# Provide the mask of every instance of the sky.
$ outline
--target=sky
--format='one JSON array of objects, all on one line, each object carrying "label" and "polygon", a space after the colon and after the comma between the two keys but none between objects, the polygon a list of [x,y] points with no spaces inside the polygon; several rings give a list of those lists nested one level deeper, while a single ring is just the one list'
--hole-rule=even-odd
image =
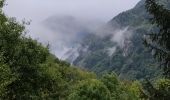
[{"label": "sky", "polygon": [[[5,5],[4,10],[5,14],[11,17],[15,17],[20,21],[24,19],[28,21],[32,20],[31,21],[31,25],[27,27],[30,32],[29,31],[28,35],[37,40],[43,43],[50,43],[51,47],[53,53],[60,58],[64,55],[65,52],[69,50],[67,46],[71,41],[76,38],[75,37],[70,33],[68,34],[60,32],[56,30],[51,30],[43,26],[42,23],[43,21],[52,16],[72,16],[76,17],[79,21],[77,21],[76,25],[80,25],[84,27],[87,27],[87,25],[91,25],[90,27],[94,27],[95,26],[91,26],[96,24],[93,23],[101,22],[105,23],[112,19],[115,16],[122,12],[130,9],[134,7],[140,0],[6,0],[7,7]],[[76,31],[81,29],[76,29],[74,28],[74,32],[78,32]],[[60,23],[56,25],[61,27]],[[71,30],[64,30],[67,31],[73,30],[73,29],[68,28]],[[63,24],[62,25],[62,27],[66,27]],[[68,38],[70,37],[74,37],[74,38],[70,38],[70,40]],[[83,25],[81,24],[85,23],[85,22],[87,23]],[[68,29],[67,27],[63,29]],[[66,39],[70,41],[66,41],[65,42]],[[88,22],[91,24],[87,24]]]},{"label": "sky", "polygon": [[37,17],[40,21],[41,20],[49,16],[56,14],[60,15],[61,14],[73,15],[79,17],[94,19],[96,19],[96,18],[100,20],[108,21],[116,15],[121,12],[129,9],[135,6],[135,4],[140,0],[7,0],[8,7],[7,5],[5,8],[5,10],[8,15],[16,17],[20,19],[26,18],[27,19],[37,20]]}]

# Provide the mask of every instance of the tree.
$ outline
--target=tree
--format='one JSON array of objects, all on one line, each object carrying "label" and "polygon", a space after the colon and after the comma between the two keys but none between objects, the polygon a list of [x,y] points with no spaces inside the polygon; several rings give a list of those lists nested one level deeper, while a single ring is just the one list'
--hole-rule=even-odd
[{"label": "tree", "polygon": [[154,54],[155,58],[158,59],[158,60],[163,68],[164,74],[167,79],[162,79],[157,82],[155,83],[157,84],[153,84],[148,80],[147,80],[143,83],[143,87],[144,89],[142,94],[144,94],[144,98],[146,99],[153,100],[169,100],[170,96],[169,77],[170,79],[170,10],[169,10],[162,5],[159,4],[161,0],[159,2],[159,3],[154,0],[146,0],[146,7],[152,18],[151,17],[152,24],[156,25],[155,31],[152,33],[147,35],[147,37],[145,41],[146,46],[150,48]]},{"label": "tree", "polygon": [[146,0],[146,7],[148,11],[151,15],[152,19],[151,18],[152,23],[156,25],[159,29],[157,31],[147,35],[147,38],[145,42],[146,46],[153,50],[154,54],[154,55],[160,62],[163,67],[164,73],[165,76],[170,78],[170,10],[166,9],[163,5],[159,5],[156,1],[157,0]]},{"label": "tree", "polygon": [[169,100],[170,96],[170,80],[168,79],[160,79],[154,82],[156,83],[152,84],[151,83],[151,82],[147,80],[142,84],[144,84],[143,87],[143,91],[141,91],[142,96],[141,98],[149,100]]},{"label": "tree", "polygon": [[128,82],[121,82],[118,78],[116,74],[112,73],[111,74],[107,74],[103,75],[102,79],[101,80],[106,86],[109,90],[111,94],[111,100],[138,100],[139,98],[139,88],[140,88],[137,82],[133,82],[132,84],[128,84]]},{"label": "tree", "polygon": [[104,75],[103,76],[101,80],[107,87],[109,90],[111,94],[112,99],[114,100],[118,100],[119,99],[120,100],[121,97],[120,96],[122,92],[121,84],[117,78],[116,74],[110,73],[112,74],[108,74]]},{"label": "tree", "polygon": [[[28,24],[23,21],[23,23],[20,23],[15,20],[15,18],[9,18],[2,12],[2,8],[4,4],[4,0],[1,0],[0,3],[0,56],[0,99],[5,100],[19,100],[26,99],[24,100],[37,99],[42,99],[42,98],[51,96],[53,94],[53,88],[57,87],[56,83],[57,80],[54,81],[51,77],[48,77],[51,75],[46,74],[46,70],[42,70],[42,68],[41,64],[45,63],[46,60],[49,55],[49,49],[43,46],[35,40],[33,40],[30,38],[26,38],[24,34],[22,33],[25,33],[25,25]],[[56,93],[55,96],[59,96]],[[57,91],[56,89],[55,92]]]},{"label": "tree", "polygon": [[95,79],[87,79],[89,80],[84,80],[79,82],[78,86],[76,86],[72,93],[69,95],[68,100],[111,100],[110,95],[110,93],[106,86],[100,81]]}]

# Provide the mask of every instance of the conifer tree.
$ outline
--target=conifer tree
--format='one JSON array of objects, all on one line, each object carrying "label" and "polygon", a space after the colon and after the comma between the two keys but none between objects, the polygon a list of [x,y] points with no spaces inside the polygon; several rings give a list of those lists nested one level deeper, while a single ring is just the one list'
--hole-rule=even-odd
[{"label": "conifer tree", "polygon": [[169,10],[162,5],[159,5],[157,1],[156,3],[156,0],[146,0],[146,6],[147,10],[151,15],[152,18],[151,19],[152,23],[156,25],[159,29],[157,31],[147,35],[148,37],[148,38],[145,42],[148,47],[153,50],[155,58],[159,60],[161,64],[162,68],[163,66],[164,74],[165,76],[170,78],[170,10]]}]

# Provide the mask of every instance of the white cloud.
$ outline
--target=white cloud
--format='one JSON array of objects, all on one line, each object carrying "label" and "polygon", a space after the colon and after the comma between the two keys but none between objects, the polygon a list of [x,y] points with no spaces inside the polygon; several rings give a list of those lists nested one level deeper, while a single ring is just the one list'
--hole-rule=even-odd
[{"label": "white cloud", "polygon": [[[61,58],[64,54],[66,52],[72,47],[68,45],[74,40],[75,36],[73,36],[68,33],[62,33],[61,31],[55,30],[50,30],[42,25],[42,21],[46,20],[45,19],[55,15],[56,16],[61,16],[66,15],[73,16],[79,19],[81,19],[80,23],[77,25],[81,25],[81,23],[84,23],[83,27],[87,28],[91,30],[94,29],[95,25],[97,21],[106,22],[113,18],[115,16],[119,13],[126,10],[133,8],[135,5],[139,0],[7,0],[7,4],[8,4],[4,9],[5,13],[9,16],[15,17],[19,20],[21,20],[25,18],[27,20],[32,20],[31,25],[27,27],[30,31],[29,35],[33,38],[38,39],[40,42],[45,43],[50,43],[52,51],[56,55]],[[80,29],[74,29],[73,31],[77,32]],[[69,31],[66,26],[64,31]]]},{"label": "white cloud", "polygon": [[107,50],[108,55],[111,56],[116,52],[116,46],[109,48]]}]

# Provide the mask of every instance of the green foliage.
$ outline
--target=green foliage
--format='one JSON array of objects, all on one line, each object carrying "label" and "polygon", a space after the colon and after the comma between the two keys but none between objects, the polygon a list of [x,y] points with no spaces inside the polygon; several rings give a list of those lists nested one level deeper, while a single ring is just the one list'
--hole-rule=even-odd
[{"label": "green foliage", "polygon": [[[71,68],[69,64],[63,61],[58,60],[57,58],[50,54],[48,48],[43,46],[35,40],[33,40],[30,38],[26,38],[24,34],[25,32],[25,28],[26,22],[20,23],[19,23],[14,19],[16,18],[7,18],[1,11],[0,16],[0,99],[5,100],[24,100],[22,99],[29,100],[56,100],[66,98],[66,97],[70,92],[73,86],[74,85],[78,83],[78,81],[85,80],[83,79],[95,78],[95,75],[91,73],[75,68]],[[0,3],[4,4],[4,2],[0,0]]]},{"label": "green foliage", "polygon": [[9,66],[8,66],[4,64],[1,64],[0,62],[0,74],[1,72],[0,77],[0,97],[4,96],[6,92],[5,93],[6,89],[5,87],[9,85],[10,83],[11,85],[11,81],[12,83],[15,79],[15,78],[10,69]]},{"label": "green foliage", "polygon": [[154,55],[160,62],[163,67],[164,73],[167,77],[170,77],[170,31],[169,33],[170,27],[170,10],[166,8],[162,5],[160,5],[154,0],[146,0],[146,7],[148,11],[152,16],[152,23],[157,25],[156,26],[160,29],[158,31],[148,34],[148,37],[145,42],[146,46],[147,46],[152,50],[154,51]]},{"label": "green foliage", "polygon": [[[5,74],[10,75],[12,74],[15,80],[14,80],[7,85],[5,85],[6,95],[6,96],[2,98],[7,99],[18,99],[25,98],[29,99],[30,98],[34,98],[39,93],[38,89],[42,88],[39,84],[44,82],[40,79],[43,77],[40,77],[38,72],[39,64],[43,63],[48,55],[48,49],[43,47],[42,45],[33,40],[29,38],[25,38],[22,34],[24,31],[24,23],[20,24],[13,19],[15,18],[7,18],[5,15],[1,14],[0,19],[0,57],[1,63],[5,63],[0,67],[5,67],[4,70],[6,70]],[[6,78],[8,78],[6,77],[2,78],[2,81],[5,81]]]},{"label": "green foliage", "polygon": [[136,82],[128,83],[130,82],[123,82],[119,80],[118,79],[116,75],[117,74],[110,73],[112,74],[107,74],[103,76],[101,80],[106,86],[109,90],[111,94],[111,100],[139,100],[140,95],[140,91],[141,87],[140,88],[140,83]]},{"label": "green foliage", "polygon": [[130,84],[127,84],[127,82],[123,82],[119,80],[118,79],[116,75],[117,74],[110,73],[112,74],[107,74],[103,75],[101,79],[100,80],[94,79],[90,79],[79,81],[78,84],[76,84],[72,90],[70,95],[68,97],[69,100],[103,100],[139,100],[140,96],[140,91],[141,87],[139,82],[134,82]]},{"label": "green foliage", "polygon": [[169,99],[170,97],[170,80],[168,79],[159,79],[156,83],[156,89],[161,92],[160,95],[161,93],[161,98],[163,99],[167,98],[165,99]]},{"label": "green foliage", "polygon": [[170,96],[170,80],[168,79],[158,79],[156,82],[155,80],[153,85],[150,81],[145,81],[143,84],[143,91],[141,91],[141,93],[142,95],[143,93],[142,98],[149,100],[147,99],[152,100],[169,100]]},{"label": "green foliage", "polygon": [[[114,30],[123,30],[123,29],[128,27],[128,31],[123,34],[128,35],[129,35],[129,32],[131,36],[129,39],[125,39],[124,41],[125,45],[123,48],[116,43],[112,41],[112,35],[107,35],[108,33],[104,31],[99,34],[103,34],[103,35],[102,39],[100,36],[94,34],[90,34],[86,37],[84,39],[82,43],[83,48],[84,47],[88,47],[87,51],[82,53],[80,49],[79,57],[72,63],[78,66],[79,66],[87,68],[88,70],[96,72],[99,76],[105,72],[110,72],[114,71],[121,79],[127,79],[132,80],[148,78],[152,79],[160,75],[161,71],[158,66],[158,64],[154,58],[153,58],[151,53],[146,50],[144,45],[143,44],[143,39],[144,35],[150,33],[151,30],[155,30],[154,28],[155,26],[148,22],[150,17],[145,8],[145,0],[141,0],[134,8],[125,12],[121,13],[117,16],[112,19],[105,27],[108,27],[112,28],[111,30],[111,34],[113,34],[112,30],[116,33],[117,31]],[[113,55],[108,55],[108,53],[107,49],[115,47],[117,51],[112,54]],[[130,44],[125,44],[128,43]]]},{"label": "green foliage", "polygon": [[91,79],[89,80],[84,80],[79,82],[78,86],[76,86],[74,91],[72,92],[68,98],[68,100],[111,100],[110,96],[110,92],[109,91],[103,83],[95,79]]},{"label": "green foliage", "polygon": [[[169,79],[160,79],[153,84],[149,81],[147,79],[143,85],[144,89],[142,95],[143,93],[143,98],[151,100],[169,100],[170,96],[170,79],[169,81],[170,75],[170,67],[169,69],[170,63],[169,65],[170,58],[169,54],[170,46],[169,48],[170,40],[169,29],[170,29],[169,25],[170,23],[170,11],[167,9],[169,5],[167,6],[159,5],[161,4],[165,4],[165,1],[163,0],[158,1],[158,2],[154,0],[146,0],[146,7],[148,11],[152,16],[152,23],[156,25],[158,28],[158,30],[153,32],[154,33],[147,34],[145,42],[146,46],[153,51],[154,51],[153,55],[154,55],[156,59],[158,59],[161,64],[163,67],[164,75]],[[168,0],[167,3],[169,4]]]},{"label": "green foliage", "polygon": [[116,78],[118,77],[114,74],[107,74],[103,76],[101,80],[107,87],[111,93],[112,100],[120,100],[121,96],[120,98],[120,95],[122,91],[121,89],[121,85],[118,79]]},{"label": "green foliage", "polygon": [[[129,99],[131,99],[131,100],[133,99],[133,100],[139,100],[139,98],[141,97],[141,89],[142,89],[141,83],[137,81],[134,81],[133,83],[130,84],[130,85],[126,85],[126,88],[125,89],[127,89],[127,92],[130,96],[129,96]],[[127,89],[128,88],[128,89]]]},{"label": "green foliage", "polygon": [[[170,80],[166,79],[162,79],[156,82],[154,86],[148,82],[145,84],[148,89],[142,90],[140,83],[136,81],[132,82],[128,81],[121,81],[116,74],[104,74],[101,78],[97,78],[95,74],[82,69],[77,68],[64,61],[62,61],[55,57],[54,55],[50,54],[48,48],[37,42],[37,41],[30,38],[26,38],[24,34],[25,32],[25,26],[26,22],[20,23],[15,20],[15,18],[9,18],[4,15],[3,12],[0,12],[0,99],[3,100],[140,100],[140,96],[146,99],[157,100],[168,100],[169,96],[170,86]],[[153,71],[151,67],[147,69],[145,63],[149,64],[154,61],[149,57],[149,55],[141,50],[143,47],[140,46],[134,49],[134,53],[132,53],[126,57],[122,55],[123,52],[120,47],[115,54],[110,57],[107,54],[103,49],[106,46],[111,47],[116,44],[107,40],[111,37],[102,38],[102,42],[100,37],[95,37],[95,41],[94,39],[89,37],[86,41],[88,41],[89,49],[94,53],[87,53],[85,59],[87,65],[93,65],[94,67],[89,66],[88,68],[97,71],[95,72],[108,71],[112,72],[112,70],[116,71],[119,75],[121,77],[125,76],[136,75],[135,78],[131,79],[146,77],[145,75],[146,73],[153,74],[154,70]],[[143,42],[139,41],[139,39],[143,34],[146,27],[141,29],[137,28],[135,32],[140,32],[141,34],[137,36],[132,40],[135,46]],[[3,7],[5,1],[0,1],[0,7]],[[127,14],[126,17],[133,19],[132,15]],[[128,21],[124,24],[130,23],[132,21]],[[124,22],[125,18],[119,21]],[[140,23],[136,21],[135,23]],[[144,61],[143,59],[147,57]],[[80,60],[81,63],[81,59],[76,59]]]}]

